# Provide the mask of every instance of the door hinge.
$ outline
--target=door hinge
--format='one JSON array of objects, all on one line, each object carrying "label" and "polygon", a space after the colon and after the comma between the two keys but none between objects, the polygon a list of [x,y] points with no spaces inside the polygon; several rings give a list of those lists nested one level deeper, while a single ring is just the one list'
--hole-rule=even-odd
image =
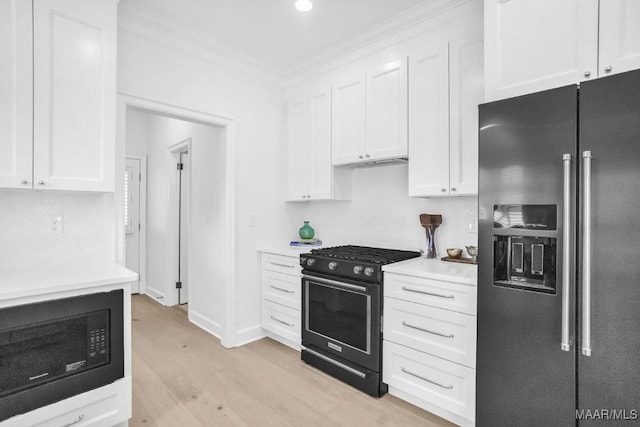
[{"label": "door hinge", "polygon": [[183,170],[183,163],[177,163],[177,170]]},{"label": "door hinge", "polygon": [[177,281],[176,284],[176,289],[181,289],[182,287],[182,283],[181,281]]},{"label": "door hinge", "polygon": [[139,222],[138,226],[138,230],[141,231],[141,225]]},{"label": "door hinge", "polygon": [[139,181],[141,181],[141,173],[139,173]]}]

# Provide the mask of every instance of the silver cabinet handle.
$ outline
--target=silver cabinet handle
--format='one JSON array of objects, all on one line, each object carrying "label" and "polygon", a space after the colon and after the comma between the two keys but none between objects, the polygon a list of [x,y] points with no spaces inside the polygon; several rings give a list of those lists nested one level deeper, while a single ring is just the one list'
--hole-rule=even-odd
[{"label": "silver cabinet handle", "polygon": [[272,285],[270,285],[270,287],[276,290],[292,294],[296,292],[283,288]]},{"label": "silver cabinet handle", "polygon": [[369,154],[365,154],[366,159],[367,158],[370,158],[370,155]]},{"label": "silver cabinet handle", "polygon": [[438,332],[433,331],[409,324],[404,321],[402,321],[402,325],[406,327],[414,329],[431,334],[439,336],[446,338],[454,338],[454,334],[445,334]]},{"label": "silver cabinet handle", "polygon": [[591,318],[590,314],[591,310],[590,298],[591,280],[591,179],[591,162],[592,156],[591,151],[584,151],[583,155],[583,237],[582,248],[583,246],[582,261],[582,354],[585,356],[591,356]]},{"label": "silver cabinet handle", "polygon": [[604,70],[607,74],[608,73],[612,71],[612,67],[613,66],[609,65],[605,67]]},{"label": "silver cabinet handle", "polygon": [[407,370],[403,367],[400,368],[402,372],[422,380],[426,382],[430,383],[445,389],[453,389],[453,385],[449,384],[450,385],[444,385],[438,382],[431,380],[420,375],[419,375]]},{"label": "silver cabinet handle", "polygon": [[80,422],[84,419],[85,415],[84,414],[80,414],[77,419],[74,421],[68,424],[64,425],[64,427],[69,427],[74,425]]},{"label": "silver cabinet handle", "polygon": [[456,297],[453,295],[447,295],[435,293],[419,290],[408,288],[404,286],[403,285],[402,290],[409,292],[418,293],[426,295],[432,296],[449,299],[453,299]]},{"label": "silver cabinet handle", "polygon": [[452,187],[451,190],[452,192],[456,192],[456,188],[454,187]]},{"label": "silver cabinet handle", "polygon": [[41,180],[37,182],[39,183],[37,184],[41,185],[45,185],[45,182],[42,180]]},{"label": "silver cabinet handle", "polygon": [[584,72],[584,77],[589,78],[591,75],[591,71],[588,70]]},{"label": "silver cabinet handle", "polygon": [[441,191],[442,192],[446,192],[447,191],[446,188],[442,188]]},{"label": "silver cabinet handle", "polygon": [[271,319],[282,324],[292,327],[296,325],[284,321],[277,318],[273,316],[270,316],[270,320]]},{"label": "silver cabinet handle", "polygon": [[562,297],[561,342],[561,350],[566,351],[570,351],[570,338],[569,334],[570,312],[570,285],[571,271],[570,267],[571,257],[571,165],[571,154],[563,154],[563,174],[564,178],[563,193],[563,228],[562,277]]},{"label": "silver cabinet handle", "polygon": [[359,155],[359,158],[362,159],[365,157],[363,155]]},{"label": "silver cabinet handle", "polygon": [[24,185],[25,185],[29,183],[29,181],[27,179],[23,179],[19,182]]},{"label": "silver cabinet handle", "polygon": [[277,266],[279,266],[289,268],[294,268],[297,266],[293,265],[290,265],[282,263],[278,263],[276,262],[270,261],[270,264]]},{"label": "silver cabinet handle", "polygon": [[364,379],[366,378],[367,374],[359,371],[353,368],[335,360],[317,352],[307,348],[302,348],[307,352],[333,365]]}]

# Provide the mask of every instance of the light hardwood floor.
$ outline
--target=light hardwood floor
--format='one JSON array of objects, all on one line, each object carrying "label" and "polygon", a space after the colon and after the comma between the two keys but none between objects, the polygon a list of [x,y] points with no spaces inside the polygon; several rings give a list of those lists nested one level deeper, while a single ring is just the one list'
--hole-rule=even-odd
[{"label": "light hardwood floor", "polygon": [[129,426],[261,426],[360,426],[429,427],[454,425],[440,418],[389,395],[376,399],[354,389],[302,362],[299,353],[273,340],[267,338],[233,349],[226,349],[220,345],[219,340],[190,323],[182,310],[162,306],[147,296],[135,295],[132,299],[133,417],[130,421]]}]

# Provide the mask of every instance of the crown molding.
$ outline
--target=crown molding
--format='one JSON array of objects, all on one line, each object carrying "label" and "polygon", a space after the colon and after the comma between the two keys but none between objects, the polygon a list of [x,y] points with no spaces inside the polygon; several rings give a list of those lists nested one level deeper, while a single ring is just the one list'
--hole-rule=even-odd
[{"label": "crown molding", "polygon": [[436,0],[413,7],[378,24],[358,36],[324,50],[315,55],[309,60],[296,64],[287,71],[287,82],[296,76],[315,73],[319,70],[324,73],[337,66],[339,61],[347,56],[359,53],[358,57],[363,57],[372,53],[368,49],[385,40],[419,26],[439,15],[471,2],[481,0]]},{"label": "crown molding", "polygon": [[221,41],[188,28],[170,19],[138,9],[130,7],[125,8],[119,7],[118,28],[141,37],[194,55],[260,80],[281,86],[285,83],[286,73],[254,58],[229,48]]}]

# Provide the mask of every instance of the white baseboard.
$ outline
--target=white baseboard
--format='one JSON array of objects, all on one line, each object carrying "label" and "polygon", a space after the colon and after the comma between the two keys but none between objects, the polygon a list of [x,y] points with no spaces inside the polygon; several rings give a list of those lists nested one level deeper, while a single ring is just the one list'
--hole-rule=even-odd
[{"label": "white baseboard", "polygon": [[[145,286],[145,289],[144,294],[148,295],[154,299],[159,303],[166,306],[167,305],[165,300],[164,299],[164,294],[151,287]],[[141,288],[141,293],[143,293],[142,290]]]},{"label": "white baseboard", "polygon": [[222,326],[218,323],[196,312],[190,307],[188,311],[188,317],[189,321],[219,339],[221,339]]},{"label": "white baseboard", "polygon": [[250,327],[246,328],[240,330],[235,333],[235,338],[233,347],[238,347],[263,338],[266,336],[265,330],[259,325],[255,325]]}]

